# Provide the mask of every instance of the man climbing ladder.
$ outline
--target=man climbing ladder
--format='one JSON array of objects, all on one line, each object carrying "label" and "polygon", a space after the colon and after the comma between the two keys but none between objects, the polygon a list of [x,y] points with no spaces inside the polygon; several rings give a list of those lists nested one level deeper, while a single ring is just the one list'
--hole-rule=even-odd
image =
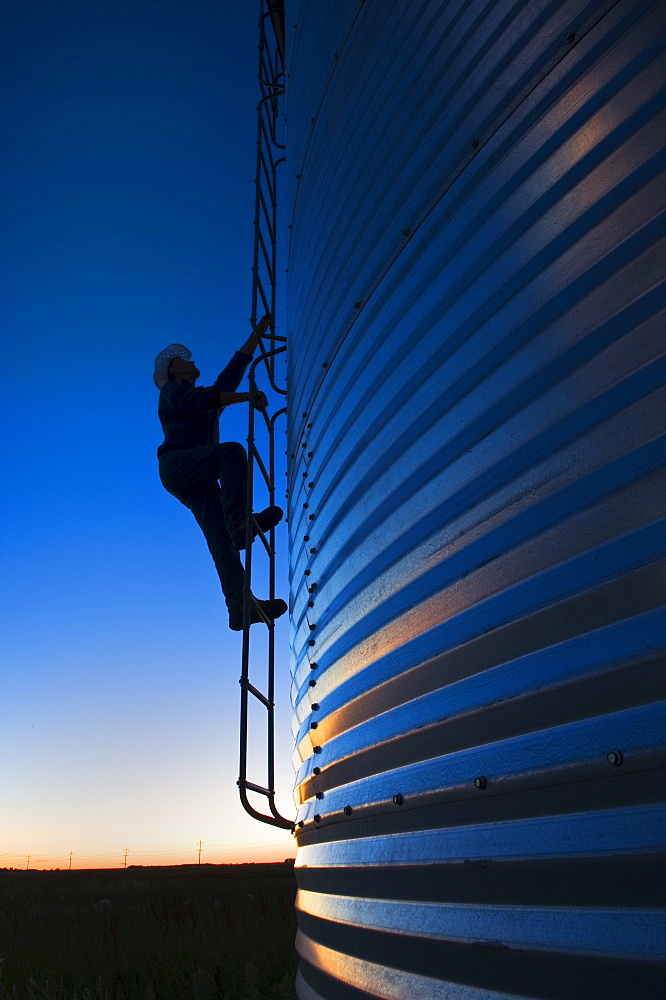
[{"label": "man climbing ladder", "polygon": [[[158,355],[155,362],[154,381],[160,391],[158,414],[164,434],[164,442],[158,447],[159,475],[165,489],[191,510],[205,537],[219,576],[229,613],[229,627],[237,632],[243,629],[244,570],[237,551],[245,546],[247,455],[242,445],[235,442],[219,443],[219,417],[225,406],[249,401],[249,393],[236,391],[258,344],[257,335],[253,333],[210,387],[195,387],[200,372],[192,361],[189,349],[180,344],[171,344]],[[282,599],[260,600],[253,597],[250,612],[250,623],[274,620],[286,612],[287,606]],[[284,511],[274,505],[254,515],[255,526],[266,532],[281,520]],[[257,326],[257,334],[264,334],[273,318],[266,315]],[[263,410],[268,406],[265,394],[260,393],[255,402],[256,409]]]}]

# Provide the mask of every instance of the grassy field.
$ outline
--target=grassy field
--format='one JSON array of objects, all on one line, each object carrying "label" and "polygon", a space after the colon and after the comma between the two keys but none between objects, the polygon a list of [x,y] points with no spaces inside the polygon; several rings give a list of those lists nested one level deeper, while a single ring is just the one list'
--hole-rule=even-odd
[{"label": "grassy field", "polygon": [[225,866],[209,865],[162,868],[130,867],[118,870],[37,872],[0,870],[0,1000],[294,1000],[294,942],[296,927],[293,905],[296,889],[293,867],[287,863]]}]

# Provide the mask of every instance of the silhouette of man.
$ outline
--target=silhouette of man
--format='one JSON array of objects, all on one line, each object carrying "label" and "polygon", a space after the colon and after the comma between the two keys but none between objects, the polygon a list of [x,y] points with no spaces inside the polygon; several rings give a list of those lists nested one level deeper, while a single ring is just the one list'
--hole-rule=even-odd
[{"label": "silhouette of man", "polygon": [[[226,406],[249,401],[249,393],[236,391],[258,344],[257,336],[254,332],[233,357],[211,387],[196,387],[200,372],[192,361],[189,349],[180,344],[169,345],[155,359],[154,381],[160,391],[158,413],[164,434],[164,441],[157,450],[160,478],[165,489],[191,510],[205,537],[219,576],[229,614],[229,628],[238,631],[243,627],[244,570],[237,550],[245,547],[246,488],[247,456],[243,446],[235,442],[219,443],[219,416]],[[260,600],[253,597],[251,607],[251,623],[279,618],[288,609],[282,599]],[[284,512],[278,507],[270,507],[254,516],[261,530],[267,531],[281,520]],[[257,326],[258,334],[265,333],[272,320],[272,316],[265,316]],[[268,404],[265,395],[260,393],[255,402],[256,409],[263,410]]]}]

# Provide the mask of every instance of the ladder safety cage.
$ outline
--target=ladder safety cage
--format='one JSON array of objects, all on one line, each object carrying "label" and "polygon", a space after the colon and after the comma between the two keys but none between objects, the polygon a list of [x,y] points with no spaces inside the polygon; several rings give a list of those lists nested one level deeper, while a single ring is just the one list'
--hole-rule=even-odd
[{"label": "ladder safety cage", "polygon": [[[286,338],[275,334],[277,235],[277,170],[285,158],[278,153],[285,148],[278,142],[279,100],[284,95],[284,0],[260,0],[259,37],[259,82],[261,97],[257,109],[258,126],[255,190],[254,243],[251,325],[259,340],[261,353],[251,365],[249,374],[250,392],[247,446],[248,452],[245,568],[241,686],[240,750],[238,786],[242,805],[248,814],[259,821],[293,831],[294,823],[280,814],[275,804],[275,765],[274,683],[275,653],[274,622],[263,618],[268,630],[267,688],[264,692],[250,680],[251,649],[250,645],[252,594],[252,541],[256,534],[265,549],[269,564],[269,599],[275,599],[275,528],[271,528],[267,536],[259,527],[253,515],[253,500],[256,468],[268,491],[270,507],[275,505],[275,430],[277,419],[286,412],[286,405],[269,417],[265,410],[255,411],[257,394],[256,369],[263,362],[272,389],[284,397],[287,389],[276,384],[275,358],[287,351]],[[249,731],[248,714],[250,695],[266,709],[267,775],[266,785],[250,781],[247,774]],[[257,412],[261,412],[268,438],[267,465],[256,444],[255,421]],[[267,798],[268,814],[257,809],[248,800],[249,791]],[[270,332],[258,332],[258,321],[266,313],[272,316]]]},{"label": "ladder safety cage", "polygon": [[[258,78],[261,96],[257,109],[257,152],[255,182],[255,198],[252,303],[251,323],[261,345],[270,385],[279,394],[286,395],[286,388],[276,385],[274,363],[275,353],[264,343],[264,339],[285,340],[274,336],[276,297],[277,257],[277,190],[278,168],[286,159],[280,153],[286,147],[278,141],[278,126],[281,119],[280,108],[285,89],[284,44],[284,0],[260,0],[259,33],[259,63]],[[270,336],[260,334],[257,329],[258,320],[267,313],[273,317]]]}]

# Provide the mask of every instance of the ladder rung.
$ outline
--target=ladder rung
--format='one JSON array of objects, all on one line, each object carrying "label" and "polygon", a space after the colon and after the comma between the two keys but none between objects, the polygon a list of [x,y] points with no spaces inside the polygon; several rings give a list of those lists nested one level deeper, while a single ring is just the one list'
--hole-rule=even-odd
[{"label": "ladder rung", "polygon": [[249,692],[250,692],[269,709],[273,706],[269,699],[250,682],[248,681],[246,686]]},{"label": "ladder rung", "polygon": [[[266,428],[270,435],[271,431],[271,422],[267,414],[265,409],[260,412],[262,417],[263,417]],[[270,490],[274,489],[274,484],[270,484],[266,483]]]},{"label": "ladder rung", "polygon": [[[260,274],[259,274],[258,269],[255,273],[254,283],[256,292],[257,290],[262,301],[262,305],[265,312],[270,310],[269,300],[266,296]],[[256,313],[256,308],[254,310]]]},{"label": "ladder rung", "polygon": [[254,524],[257,530],[257,533],[261,540],[266,550],[267,554],[271,557],[275,554],[270,544],[266,538],[264,533],[257,523],[255,518],[253,518]]},{"label": "ladder rung", "polygon": [[251,790],[264,795],[270,798],[273,794],[270,789],[265,788],[247,780],[242,783],[246,789]]},{"label": "ladder rung", "polygon": [[272,484],[269,474],[255,444],[253,444],[252,448],[254,456],[261,471],[267,485],[270,488]]},{"label": "ladder rung", "polygon": [[259,615],[261,620],[270,628],[274,623],[264,612],[258,602],[254,602],[254,607]]}]

